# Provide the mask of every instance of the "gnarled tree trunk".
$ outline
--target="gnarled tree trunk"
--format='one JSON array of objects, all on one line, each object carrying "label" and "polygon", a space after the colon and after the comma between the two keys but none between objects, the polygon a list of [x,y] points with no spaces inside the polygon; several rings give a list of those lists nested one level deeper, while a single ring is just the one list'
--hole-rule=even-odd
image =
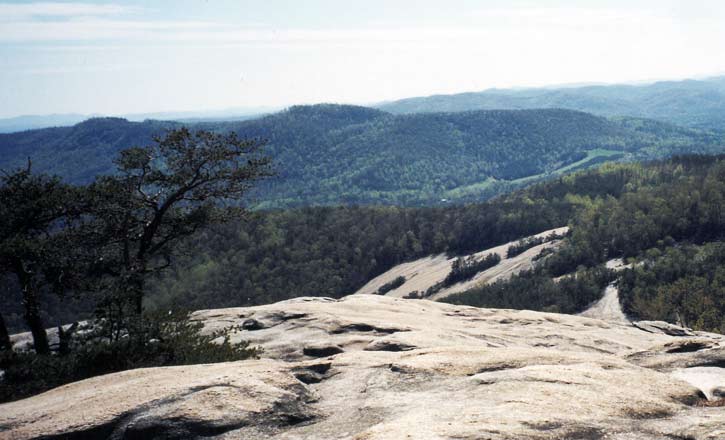
[{"label": "gnarled tree trunk", "polygon": [[49,343],[45,327],[40,314],[40,308],[31,274],[27,271],[21,262],[16,263],[16,274],[21,287],[24,310],[24,316],[26,323],[30,329],[32,334],[34,347],[37,354],[45,355],[50,353]]},{"label": "gnarled tree trunk", "polygon": [[9,336],[9,334],[3,317],[0,313],[0,351],[5,350],[10,350],[12,347]]},{"label": "gnarled tree trunk", "polygon": [[35,293],[26,293],[24,289],[23,296],[23,301],[25,305],[25,311],[24,315],[26,322],[30,329],[32,334],[34,347],[37,354],[45,355],[50,353],[49,343],[45,327],[39,313],[39,309]]}]

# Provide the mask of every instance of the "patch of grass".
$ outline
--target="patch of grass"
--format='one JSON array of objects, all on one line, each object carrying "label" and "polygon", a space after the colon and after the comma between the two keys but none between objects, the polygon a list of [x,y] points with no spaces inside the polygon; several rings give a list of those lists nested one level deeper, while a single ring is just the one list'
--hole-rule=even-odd
[{"label": "patch of grass", "polygon": [[601,161],[600,158],[607,158],[624,155],[622,151],[617,150],[597,149],[586,151],[587,155],[582,159],[557,169],[551,172],[539,174],[516,179],[509,182],[513,184],[522,184],[546,177],[551,177],[565,173],[568,171],[584,167],[587,163],[592,162],[597,163]]},{"label": "patch of grass", "polygon": [[459,198],[467,196],[474,195],[492,188],[491,187],[498,181],[492,177],[488,177],[485,181],[463,186],[457,187],[447,191],[445,194],[445,197],[450,198]]}]

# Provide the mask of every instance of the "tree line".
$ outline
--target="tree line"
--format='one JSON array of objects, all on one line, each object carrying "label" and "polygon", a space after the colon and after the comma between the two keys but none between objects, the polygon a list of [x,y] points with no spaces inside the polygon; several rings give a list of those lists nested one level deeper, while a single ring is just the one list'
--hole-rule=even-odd
[{"label": "tree line", "polygon": [[[714,197],[718,176],[704,177],[714,172],[722,158],[688,156],[647,164],[606,164],[600,168],[563,176],[483,203],[432,208],[370,207],[356,206],[320,207],[248,212],[244,218],[206,228],[180,242],[173,266],[147,280],[148,293],[144,300],[149,308],[206,308],[263,304],[300,296],[321,296],[340,297],[354,292],[371,279],[399,263],[441,252],[454,256],[468,254],[568,224],[572,227],[572,235],[558,252],[543,259],[552,278],[571,273],[581,267],[594,267],[610,258],[633,255],[655,245],[669,235],[653,226],[653,221],[699,229],[699,240],[713,240],[716,236],[704,234],[706,230],[719,230],[697,211],[711,211],[710,217],[716,218],[717,199],[697,204],[698,208],[683,204],[673,211],[657,213],[659,209],[684,198],[673,194],[675,190]],[[60,301],[56,295],[44,294],[41,315],[55,325],[88,316],[91,311],[69,298]],[[8,326],[16,331],[25,327],[18,289],[7,293],[5,316]],[[672,233],[673,240],[688,240],[692,233]],[[706,180],[708,191],[702,192],[700,187]],[[634,214],[638,220],[632,224],[629,213]],[[693,182],[694,188],[682,186],[689,181]],[[651,199],[655,191],[664,193]]]},{"label": "tree line", "polygon": [[[436,208],[362,207],[311,207],[291,210],[255,212],[244,220],[208,230],[185,244],[190,251],[178,260],[178,265],[153,283],[155,292],[148,300],[160,308],[182,303],[198,308],[264,304],[298,296],[326,296],[338,298],[356,291],[371,279],[402,262],[444,252],[452,256],[469,254],[550,229],[569,224],[573,234],[558,251],[541,259],[546,264],[547,276],[553,278],[576,272],[579,268],[596,267],[608,259],[625,255],[617,249],[604,253],[601,247],[627,242],[629,246],[652,246],[641,242],[636,230],[643,227],[664,239],[666,235],[645,225],[624,227],[596,239],[592,236],[601,226],[592,227],[587,219],[600,218],[602,227],[607,223],[613,227],[619,223],[606,221],[602,216],[616,212],[623,217],[637,212],[630,204],[633,198],[674,186],[684,193],[695,189],[682,186],[685,180],[697,182],[720,166],[722,157],[688,156],[645,164],[607,164],[598,169],[579,172],[526,188],[484,203]],[[664,206],[660,200],[653,200],[650,206],[642,205],[641,220],[654,218],[655,206]],[[619,199],[627,208],[612,209]],[[588,301],[572,301],[580,308]],[[680,212],[670,212],[676,219]],[[566,305],[559,310],[574,309]]]},{"label": "tree line", "polygon": [[[664,320],[703,330],[722,332],[725,328],[725,303],[722,264],[725,259],[722,242],[725,238],[725,159],[721,156],[686,156],[649,164],[620,164],[584,173],[607,188],[616,182],[617,187],[626,180],[621,193],[602,193],[595,196],[571,193],[565,197],[578,206],[570,220],[571,234],[560,249],[542,258],[537,268],[500,282],[451,297],[447,301],[478,306],[526,308],[554,311],[579,312],[599,298],[605,285],[617,278],[624,311],[634,319]],[[634,266],[615,276],[604,269],[604,262],[614,258],[628,259]],[[598,180],[609,175],[609,183]],[[578,179],[575,175],[563,179]]]}]

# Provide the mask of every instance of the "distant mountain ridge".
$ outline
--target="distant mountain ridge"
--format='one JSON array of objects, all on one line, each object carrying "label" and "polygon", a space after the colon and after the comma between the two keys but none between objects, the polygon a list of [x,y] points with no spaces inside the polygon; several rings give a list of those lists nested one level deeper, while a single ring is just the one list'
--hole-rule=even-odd
[{"label": "distant mountain ridge", "polygon": [[[418,205],[441,203],[442,199],[451,201],[480,200],[532,181],[608,160],[657,158],[680,153],[722,152],[723,138],[717,134],[683,128],[661,122],[631,118],[608,119],[577,111],[558,109],[473,111],[454,113],[430,113],[398,115],[367,107],[322,104],[313,106],[296,106],[282,112],[247,121],[190,123],[184,124],[194,129],[237,132],[240,136],[270,140],[266,150],[274,160],[280,176],[259,186],[254,194],[258,207],[282,207],[315,204],[385,204]],[[113,158],[122,148],[149,143],[153,137],[182,123],[158,121],[131,122],[120,118],[95,118],[70,127],[53,128],[0,135],[0,170],[23,166],[28,157],[32,158],[35,170],[57,174],[72,182],[90,182],[95,175],[113,172]]]},{"label": "distant mountain ridge", "polygon": [[[581,85],[567,85],[530,88],[490,89],[482,91],[406,98],[382,103],[371,106],[387,112],[397,114],[426,112],[455,112],[475,110],[500,110],[556,108],[576,110],[603,116],[623,116],[653,119],[694,128],[725,130],[725,76],[694,80],[690,79],[637,84]],[[280,110],[280,107],[242,107],[219,110],[152,112],[128,114],[119,116],[131,121],[140,122],[148,119],[187,122],[211,122],[236,121],[257,118]],[[48,115],[29,115],[0,119],[0,133],[8,133],[33,129],[68,126],[76,124],[88,119],[105,116],[97,114],[52,114]]]},{"label": "distant mountain ridge", "polygon": [[9,133],[42,128],[68,126],[76,124],[88,119],[93,116],[78,114],[52,114],[50,115],[26,115],[0,119],[0,133]]},{"label": "distant mountain ridge", "polygon": [[582,111],[603,116],[624,116],[654,119],[695,128],[725,130],[725,76],[699,80],[665,81],[642,85],[602,85],[552,88],[510,89],[493,89],[477,92],[409,98],[381,104],[376,108],[396,114],[428,112],[453,112],[486,109],[562,108]]},{"label": "distant mountain ridge", "polygon": [[[119,116],[130,121],[139,122],[150,119],[157,120],[170,120],[182,122],[204,122],[245,120],[255,118],[279,110],[278,108],[268,107],[251,107],[247,108],[237,108],[209,111],[188,111],[141,113],[127,114]],[[10,133],[35,129],[71,126],[90,119],[108,117],[98,114],[51,114],[49,115],[28,115],[6,118],[0,118],[0,133]]]}]

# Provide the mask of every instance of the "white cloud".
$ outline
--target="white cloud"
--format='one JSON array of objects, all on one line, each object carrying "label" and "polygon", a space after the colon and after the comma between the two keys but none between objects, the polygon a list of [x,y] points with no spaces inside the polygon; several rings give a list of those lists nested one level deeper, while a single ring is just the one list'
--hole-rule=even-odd
[{"label": "white cloud", "polygon": [[124,63],[112,62],[104,63],[82,64],[52,65],[29,67],[23,67],[16,69],[13,73],[20,76],[29,75],[54,75],[83,74],[88,73],[92,74],[103,73],[127,71],[141,71],[146,69],[153,68],[153,63],[133,61]]},{"label": "white cloud", "polygon": [[15,4],[0,4],[0,19],[4,21],[11,21],[19,19],[24,19],[36,17],[67,17],[90,16],[101,16],[118,15],[128,13],[141,11],[140,8],[114,4],[69,3],[45,2],[37,3]]},{"label": "white cloud", "polygon": [[215,27],[215,23],[191,21],[149,21],[115,20],[91,17],[87,18],[75,18],[59,21],[26,21],[0,22],[0,41],[24,42],[37,41],[88,41],[118,39],[154,39],[163,38],[163,34],[172,35],[177,31],[209,30]]},{"label": "white cloud", "polygon": [[9,22],[0,22],[0,41],[86,41],[118,39],[165,41],[225,42],[234,43],[265,42],[273,43],[288,42],[323,42],[360,41],[408,41],[434,38],[452,39],[479,34],[481,30],[471,29],[380,29],[375,30],[363,29],[318,30],[298,29],[264,29],[257,26],[234,26],[220,23],[199,21],[158,21],[124,20],[91,17],[68,19],[60,21],[40,21],[28,20]]},{"label": "white cloud", "polygon": [[[533,31],[558,33],[565,31],[607,32],[617,27],[621,31],[641,30],[642,25],[646,23],[649,29],[673,26],[668,16],[651,14],[645,11],[595,10],[580,8],[537,8],[529,9],[507,8],[479,10],[471,13],[467,22],[455,27],[448,26],[403,28],[394,26],[335,29],[270,28],[252,24],[236,24],[202,21],[137,20],[114,16],[128,12],[128,8],[120,5],[97,5],[81,3],[34,3],[26,5],[0,5],[0,16],[9,11],[11,20],[0,20],[0,41],[17,42],[58,41],[133,40],[244,44],[256,43],[277,44],[306,43],[337,44],[387,42],[424,42],[471,40],[494,37],[494,31],[506,36],[519,34],[531,35]],[[41,14],[61,16],[42,19],[36,19]],[[10,7],[4,12],[3,7]]]},{"label": "white cloud", "polygon": [[[723,52],[725,8],[691,11],[684,15],[669,7],[648,7],[641,1],[632,6],[622,0],[618,10],[608,1],[605,7],[581,8],[583,2],[569,1],[569,7],[543,7],[544,2],[533,3],[533,9],[514,8],[502,0],[497,8],[469,10],[452,18],[405,20],[386,13],[387,21],[358,20],[346,26],[332,16],[321,25],[303,19],[286,21],[249,13],[252,23],[217,8],[215,14],[181,13],[170,15],[147,9],[140,12],[118,5],[64,4],[0,5],[0,82],[14,85],[0,90],[9,113],[61,111],[118,112],[158,110],[159,103],[174,109],[266,104],[275,105],[318,101],[364,102],[435,93],[450,93],[494,87],[529,86],[575,82],[611,82],[668,77],[675,78],[724,70]],[[286,23],[276,27],[256,23]]]}]

